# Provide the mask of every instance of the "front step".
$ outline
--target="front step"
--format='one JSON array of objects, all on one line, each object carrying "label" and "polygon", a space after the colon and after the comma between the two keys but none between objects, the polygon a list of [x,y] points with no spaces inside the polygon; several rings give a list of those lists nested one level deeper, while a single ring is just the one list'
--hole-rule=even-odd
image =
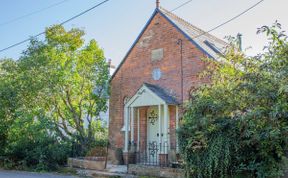
[{"label": "front step", "polygon": [[129,178],[136,178],[139,177],[134,175],[123,173],[109,172],[108,170],[102,171],[91,170],[83,169],[77,169],[77,174],[80,176],[87,177],[100,178],[113,177],[118,178],[116,177]]}]

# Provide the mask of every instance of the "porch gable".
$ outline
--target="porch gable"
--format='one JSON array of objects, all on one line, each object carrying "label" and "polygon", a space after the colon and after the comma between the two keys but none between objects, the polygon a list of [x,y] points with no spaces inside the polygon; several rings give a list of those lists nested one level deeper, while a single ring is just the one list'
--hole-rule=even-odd
[{"label": "porch gable", "polygon": [[147,106],[160,105],[158,104],[165,105],[163,104],[172,105],[179,105],[179,103],[174,97],[170,95],[162,88],[158,86],[146,83],[145,82],[142,86],[136,93],[125,105],[125,107],[138,107]]}]

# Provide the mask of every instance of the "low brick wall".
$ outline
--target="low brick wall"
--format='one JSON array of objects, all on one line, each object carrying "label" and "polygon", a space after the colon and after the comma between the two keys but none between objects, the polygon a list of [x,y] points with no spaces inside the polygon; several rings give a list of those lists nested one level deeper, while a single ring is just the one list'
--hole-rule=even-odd
[{"label": "low brick wall", "polygon": [[141,165],[133,164],[129,164],[128,169],[128,173],[131,174],[141,176],[159,177],[170,178],[181,178],[185,177],[184,174],[184,170],[176,168],[170,168],[160,167]]},{"label": "low brick wall", "polygon": [[68,158],[68,165],[69,167],[78,168],[89,169],[94,170],[98,170],[100,171],[105,169],[105,159],[101,158],[97,158],[92,159],[92,158],[87,159],[83,158],[84,159],[78,158]]}]

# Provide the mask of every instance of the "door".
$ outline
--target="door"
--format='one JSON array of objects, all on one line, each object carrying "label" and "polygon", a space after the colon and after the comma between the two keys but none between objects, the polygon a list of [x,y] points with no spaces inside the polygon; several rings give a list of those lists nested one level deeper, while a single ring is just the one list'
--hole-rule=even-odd
[{"label": "door", "polygon": [[158,107],[156,106],[152,106],[148,108],[147,119],[147,159],[148,163],[153,164],[158,164],[160,150],[159,147],[159,135],[160,137],[161,133],[159,133],[159,114]]}]

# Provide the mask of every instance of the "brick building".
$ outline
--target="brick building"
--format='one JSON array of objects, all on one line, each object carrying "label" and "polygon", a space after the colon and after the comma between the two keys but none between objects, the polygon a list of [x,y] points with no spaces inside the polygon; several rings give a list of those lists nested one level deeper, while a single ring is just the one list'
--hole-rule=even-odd
[{"label": "brick building", "polygon": [[170,12],[164,9],[157,2],[157,7],[149,20],[119,66],[112,77],[111,82],[111,89],[109,121],[109,139],[110,143],[109,158],[113,163],[117,163],[118,158],[114,150],[123,149],[124,157],[126,161],[129,152],[132,162],[142,162],[154,164],[159,164],[164,160],[170,159],[178,152],[176,131],[181,113],[181,104],[189,99],[189,94],[192,88],[208,82],[208,80],[200,79],[199,75],[205,68],[205,63],[201,58],[208,57],[214,60],[220,60],[220,53],[222,53],[227,45],[225,42],[205,32]]}]

